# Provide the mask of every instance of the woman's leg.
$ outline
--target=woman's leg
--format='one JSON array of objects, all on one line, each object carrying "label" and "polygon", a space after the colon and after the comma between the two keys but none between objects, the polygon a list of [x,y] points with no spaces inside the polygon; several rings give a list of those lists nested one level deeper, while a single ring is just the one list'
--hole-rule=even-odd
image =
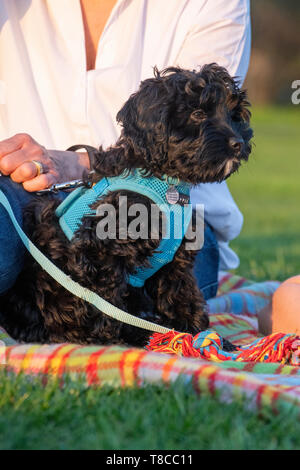
[{"label": "woman's leg", "polygon": [[199,288],[202,292],[205,299],[206,300],[215,296],[217,292],[218,286],[219,252],[218,243],[211,227],[205,222],[204,240],[204,244],[202,248],[198,253],[195,260],[194,274]]},{"label": "woman's leg", "polygon": [[[23,263],[24,249],[23,244],[16,231],[5,208],[0,203],[0,295],[12,286],[22,268]],[[22,211],[25,205],[29,203],[33,198],[37,196],[25,191],[21,185],[13,182],[9,177],[0,176],[0,189],[4,192],[10,203],[19,224],[22,226]]]},{"label": "woman's leg", "polygon": [[272,316],[271,320],[272,332],[293,333],[300,334],[300,276],[295,276],[283,282],[274,294],[273,299]]},{"label": "woman's leg", "polygon": [[[17,233],[5,208],[0,203],[0,295],[9,289],[15,282],[22,268],[25,249],[22,242]],[[0,176],[0,188],[4,193],[8,199],[17,220],[21,227],[23,223],[22,213],[24,208],[27,204],[35,199],[44,196],[38,196],[34,193],[30,193],[24,190],[22,185],[14,182],[8,177],[4,176]],[[67,192],[60,192],[56,197],[62,200],[67,196]]]}]

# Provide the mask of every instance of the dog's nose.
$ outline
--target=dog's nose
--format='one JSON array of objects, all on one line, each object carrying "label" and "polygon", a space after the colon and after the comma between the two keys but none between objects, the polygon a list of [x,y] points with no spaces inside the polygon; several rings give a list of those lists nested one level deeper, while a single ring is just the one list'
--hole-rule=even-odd
[{"label": "dog's nose", "polygon": [[235,137],[231,137],[229,140],[229,144],[231,148],[234,152],[236,154],[240,153],[244,144],[244,142],[242,138]]}]

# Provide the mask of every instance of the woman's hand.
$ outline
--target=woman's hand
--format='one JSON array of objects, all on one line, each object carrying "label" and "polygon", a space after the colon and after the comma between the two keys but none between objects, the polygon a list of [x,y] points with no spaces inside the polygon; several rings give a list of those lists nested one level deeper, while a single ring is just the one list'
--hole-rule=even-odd
[{"label": "woman's hand", "polygon": [[[39,191],[47,188],[53,184],[76,179],[82,177],[83,171],[89,169],[89,159],[87,153],[49,150],[39,144],[28,134],[21,133],[0,142],[0,172],[4,175],[10,176],[13,181],[22,184],[25,190],[32,192]],[[33,160],[41,164],[43,173],[39,174],[38,166],[33,161]]]}]

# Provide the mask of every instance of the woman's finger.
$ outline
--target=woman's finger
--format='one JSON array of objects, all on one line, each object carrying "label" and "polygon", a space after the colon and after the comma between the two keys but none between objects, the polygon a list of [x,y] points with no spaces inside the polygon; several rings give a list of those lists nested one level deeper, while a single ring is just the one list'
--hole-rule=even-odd
[{"label": "woman's finger", "polygon": [[48,173],[42,174],[34,178],[24,182],[23,185],[24,189],[29,192],[33,192],[38,191],[45,189],[49,187],[53,184],[57,182],[57,176],[49,172]]},{"label": "woman's finger", "polygon": [[6,155],[14,152],[18,150],[23,146],[24,142],[29,141],[30,137],[29,135],[25,134],[17,134],[7,139],[0,141],[0,160]]},{"label": "woman's finger", "polygon": [[32,160],[41,161],[42,164],[44,162],[45,167],[49,162],[49,157],[46,156],[44,151],[42,147],[37,146],[33,145],[29,150],[22,149],[7,155],[3,157],[0,161],[0,171],[5,175],[9,175],[13,173],[18,167],[27,162]]},{"label": "woman's finger", "polygon": [[[0,142],[0,172],[5,175],[10,175],[20,166],[24,163],[33,160],[40,161],[48,166],[52,164],[51,163],[47,154],[44,147],[40,145],[36,142],[29,136],[21,134],[22,138],[18,134],[12,138],[5,141]],[[5,148],[6,154],[1,156],[1,147],[3,153]],[[19,142],[22,144],[20,148],[16,148]],[[8,144],[6,143],[10,140],[13,141]],[[10,152],[7,151],[10,149]],[[15,150],[11,149],[15,148]]]},{"label": "woman's finger", "polygon": [[38,169],[36,165],[32,162],[27,161],[16,168],[16,170],[11,173],[10,176],[13,181],[17,183],[22,183],[30,180],[37,177],[38,175]]},{"label": "woman's finger", "polygon": [[28,160],[23,150],[19,150],[17,151],[4,156],[0,161],[0,169],[1,173],[5,175],[9,175],[15,171],[24,161]]}]

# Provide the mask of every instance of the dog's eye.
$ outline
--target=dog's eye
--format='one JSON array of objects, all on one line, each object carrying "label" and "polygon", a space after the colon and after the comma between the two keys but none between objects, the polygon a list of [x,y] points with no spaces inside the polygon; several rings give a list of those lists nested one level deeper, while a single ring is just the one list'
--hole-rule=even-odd
[{"label": "dog's eye", "polygon": [[190,117],[192,121],[198,123],[205,119],[206,117],[206,115],[204,111],[200,109],[192,112]]}]

